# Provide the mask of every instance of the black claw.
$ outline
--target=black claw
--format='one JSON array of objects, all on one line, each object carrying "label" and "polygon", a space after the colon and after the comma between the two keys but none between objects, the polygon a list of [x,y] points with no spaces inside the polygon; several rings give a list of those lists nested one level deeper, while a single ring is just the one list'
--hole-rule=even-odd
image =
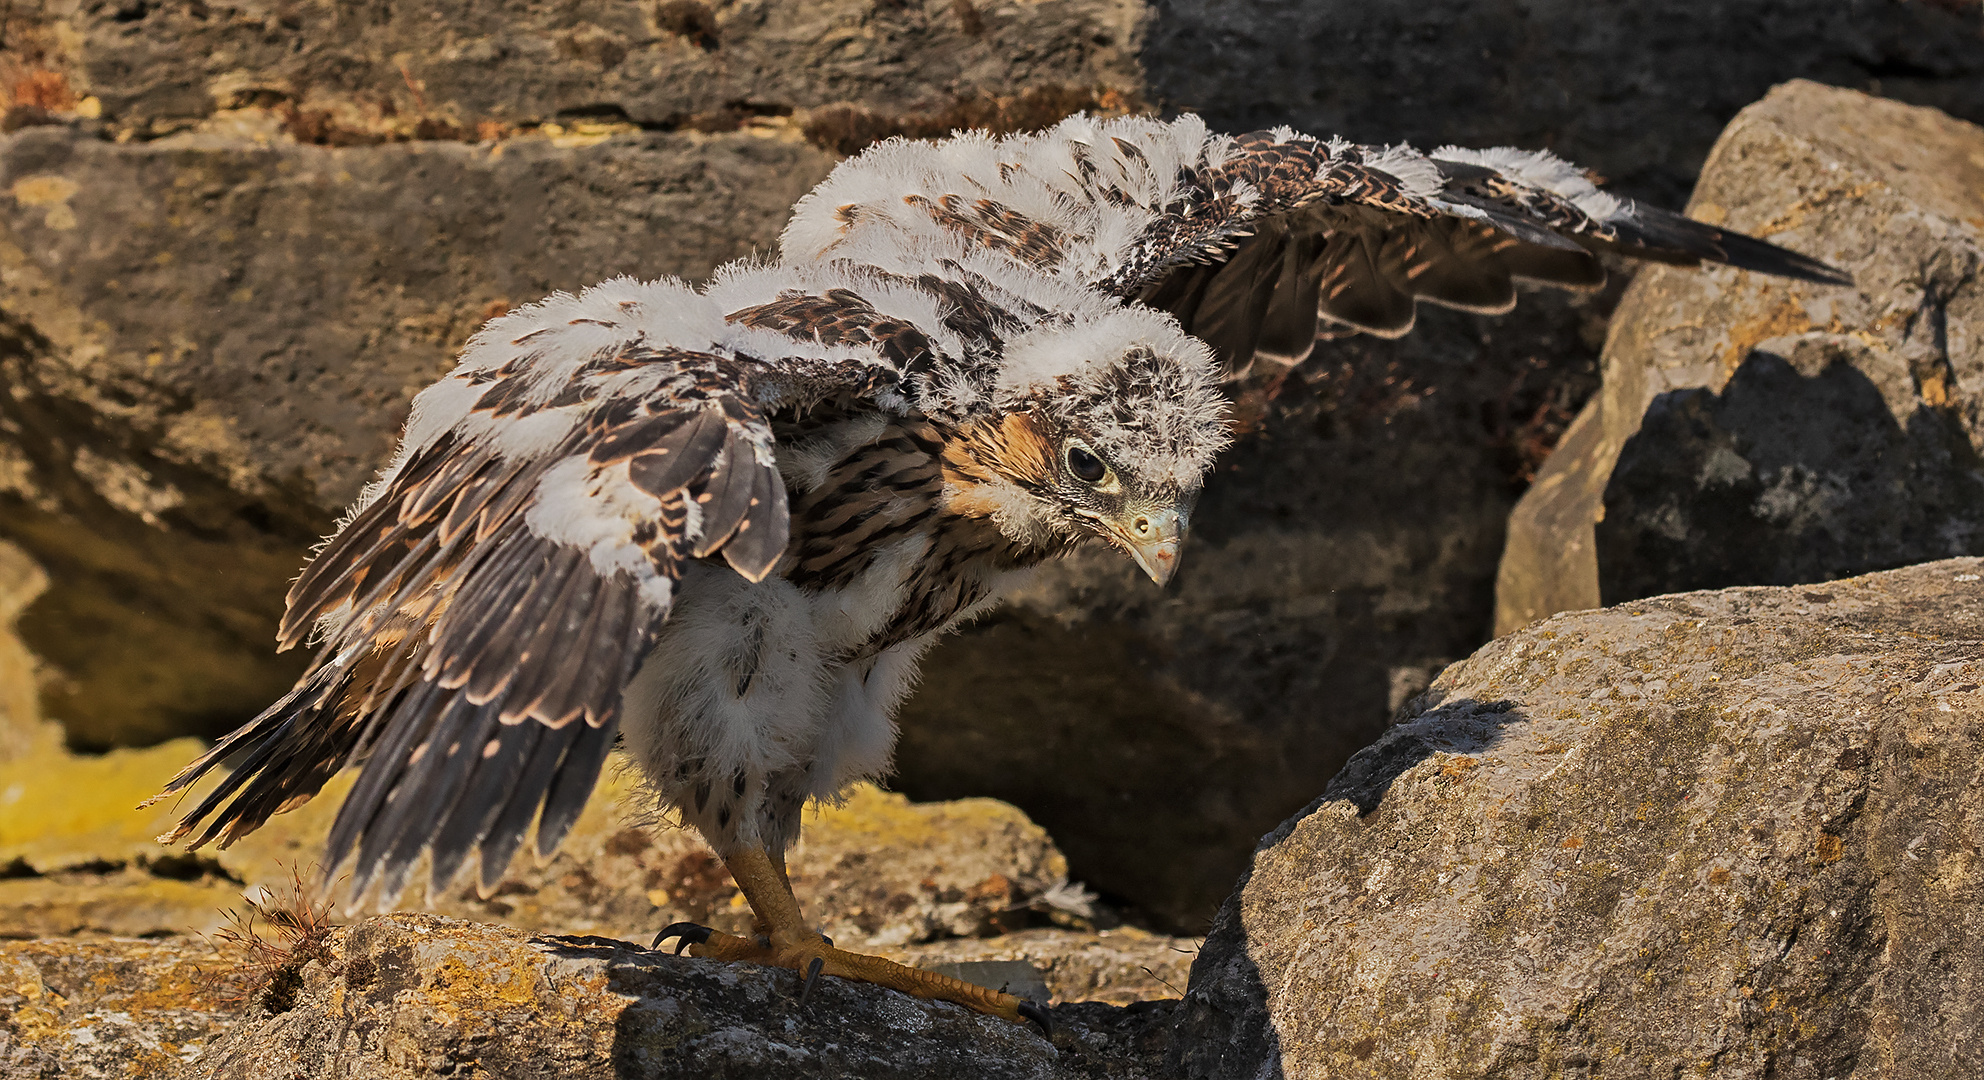
[{"label": "black claw", "polygon": [[799,1005],[802,1009],[806,1007],[816,986],[823,967],[823,957],[814,957],[808,966],[799,998]]},{"label": "black claw", "polygon": [[1020,1015],[1038,1026],[1045,1037],[1051,1042],[1053,1036],[1053,1024],[1051,1015],[1045,1007],[1030,1000],[1022,1000],[1016,1009]]},{"label": "black claw", "polygon": [[679,956],[688,945],[706,943],[713,932],[710,928],[687,922],[677,922],[666,927],[656,935],[650,947],[651,950],[658,949],[662,942],[672,936],[680,939],[675,949],[675,954]]}]

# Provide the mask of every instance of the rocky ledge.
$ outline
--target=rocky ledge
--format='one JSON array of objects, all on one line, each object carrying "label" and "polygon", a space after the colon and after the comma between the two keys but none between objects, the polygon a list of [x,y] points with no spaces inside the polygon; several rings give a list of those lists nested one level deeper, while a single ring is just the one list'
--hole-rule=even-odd
[{"label": "rocky ledge", "polygon": [[[192,945],[177,950],[151,942],[100,943],[59,956],[47,947],[14,946],[0,953],[0,970],[14,975],[14,1006],[12,1055],[0,1054],[7,1076],[145,1075],[226,1078],[403,1078],[441,1076],[528,1078],[775,1076],[1089,1078],[1147,1076],[1171,1003],[1121,1008],[1100,1004],[1059,1007],[1055,1037],[956,1007],[827,978],[802,1005],[799,978],[788,971],[680,957],[605,937],[542,935],[426,914],[398,912],[307,937],[247,982],[240,978],[240,958]],[[166,979],[164,991],[103,991],[134,976]]]}]

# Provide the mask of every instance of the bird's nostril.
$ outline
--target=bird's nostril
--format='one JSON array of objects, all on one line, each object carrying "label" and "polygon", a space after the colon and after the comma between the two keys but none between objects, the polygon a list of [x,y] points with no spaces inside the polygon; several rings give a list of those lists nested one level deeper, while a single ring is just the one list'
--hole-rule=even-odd
[{"label": "bird's nostril", "polygon": [[1150,522],[1147,517],[1141,516],[1135,520],[1134,527],[1138,533],[1142,534],[1150,532]]}]

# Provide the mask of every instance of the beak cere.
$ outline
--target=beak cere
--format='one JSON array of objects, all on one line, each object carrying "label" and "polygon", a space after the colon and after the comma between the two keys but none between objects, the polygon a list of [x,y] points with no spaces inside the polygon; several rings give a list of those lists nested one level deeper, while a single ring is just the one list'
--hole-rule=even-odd
[{"label": "beak cere", "polygon": [[1175,573],[1178,565],[1182,541],[1188,526],[1187,511],[1177,507],[1134,509],[1117,522],[1111,531],[1154,582],[1161,586],[1167,583]]}]

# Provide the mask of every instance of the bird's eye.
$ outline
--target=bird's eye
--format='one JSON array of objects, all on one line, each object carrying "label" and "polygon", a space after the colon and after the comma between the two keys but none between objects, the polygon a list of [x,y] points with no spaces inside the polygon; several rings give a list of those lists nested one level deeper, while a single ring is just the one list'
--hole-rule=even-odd
[{"label": "bird's eye", "polygon": [[1092,484],[1099,482],[1107,475],[1107,467],[1100,459],[1080,445],[1070,445],[1067,450],[1066,460],[1070,472],[1083,481]]}]

